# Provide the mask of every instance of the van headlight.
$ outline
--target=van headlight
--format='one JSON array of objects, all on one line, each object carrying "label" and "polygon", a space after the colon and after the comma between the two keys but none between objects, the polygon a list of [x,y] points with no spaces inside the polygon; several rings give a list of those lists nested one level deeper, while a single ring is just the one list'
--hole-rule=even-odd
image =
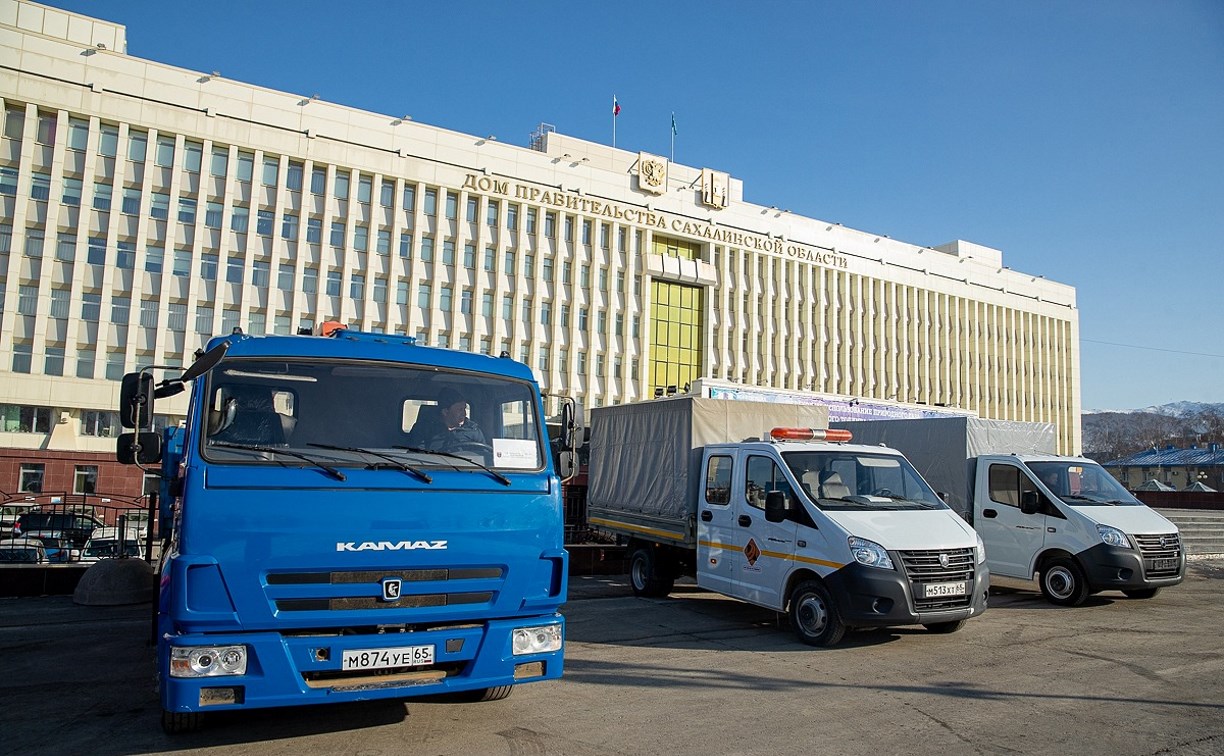
[{"label": "van headlight", "polygon": [[986,551],[984,542],[980,535],[975,533],[976,539],[976,564],[980,565],[984,563],[986,558]]},{"label": "van headlight", "polygon": [[888,553],[880,544],[850,535],[848,542],[850,550],[856,561],[863,565],[892,570],[894,566]]},{"label": "van headlight", "polygon": [[1132,548],[1128,538],[1121,530],[1113,527],[1098,524],[1097,528],[1103,542],[1107,545],[1125,548]]},{"label": "van headlight", "polygon": [[248,652],[246,645],[225,646],[173,647],[170,650],[170,676],[180,678],[194,678],[245,675],[247,670]]},{"label": "van headlight", "polygon": [[562,632],[560,624],[551,624],[543,626],[516,628],[512,631],[512,649],[513,655],[524,655],[559,651],[562,646]]}]

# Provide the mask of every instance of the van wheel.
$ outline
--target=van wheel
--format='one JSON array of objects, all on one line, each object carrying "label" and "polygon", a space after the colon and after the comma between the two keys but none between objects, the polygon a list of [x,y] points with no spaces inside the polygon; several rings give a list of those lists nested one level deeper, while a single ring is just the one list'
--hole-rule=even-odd
[{"label": "van wheel", "polygon": [[800,641],[808,645],[824,647],[836,645],[844,636],[846,629],[826,587],[820,581],[809,580],[800,583],[792,590],[789,602],[789,615],[793,629]]},{"label": "van wheel", "polygon": [[161,716],[161,722],[164,733],[172,735],[193,732],[199,730],[202,724],[202,715],[198,712],[172,712],[163,710]]},{"label": "van wheel", "polygon": [[924,624],[923,626],[927,631],[937,634],[947,634],[956,632],[963,628],[967,621],[963,619],[956,621]]},{"label": "van wheel", "polygon": [[634,550],[630,558],[629,574],[631,586],[635,595],[641,597],[662,597],[668,595],[674,586],[674,577],[662,574],[660,560],[654,549],[647,546],[643,546]]},{"label": "van wheel", "polygon": [[1161,588],[1147,588],[1143,589],[1138,589],[1124,590],[1123,592],[1128,598],[1135,599],[1149,599],[1155,597],[1159,592]]},{"label": "van wheel", "polygon": [[1042,593],[1050,603],[1061,606],[1080,606],[1090,593],[1083,571],[1072,559],[1061,557],[1048,562],[1041,574],[1040,583]]}]

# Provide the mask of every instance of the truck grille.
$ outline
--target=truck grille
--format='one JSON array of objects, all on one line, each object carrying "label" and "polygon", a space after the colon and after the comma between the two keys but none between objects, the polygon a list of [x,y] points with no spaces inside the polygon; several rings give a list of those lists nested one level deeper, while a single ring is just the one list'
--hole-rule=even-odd
[{"label": "truck grille", "polygon": [[1149,578],[1174,577],[1178,575],[1182,561],[1182,546],[1178,532],[1165,534],[1143,534],[1134,536],[1143,559],[1145,575]]},{"label": "truck grille", "polygon": [[[284,612],[402,609],[483,604],[493,600],[496,588],[504,577],[504,570],[499,567],[478,567],[472,568],[438,569],[339,571],[269,573],[266,577],[266,589],[268,597],[277,611]],[[402,586],[398,598],[389,600],[383,598],[382,583],[388,579],[399,579]]]},{"label": "truck grille", "polygon": [[[974,596],[975,558],[973,548],[960,549],[904,551],[899,552],[906,573],[910,580],[915,610],[921,612],[937,610],[962,608],[970,605]],[[966,590],[964,595],[919,598],[924,593],[923,584],[952,583],[965,581]]]}]

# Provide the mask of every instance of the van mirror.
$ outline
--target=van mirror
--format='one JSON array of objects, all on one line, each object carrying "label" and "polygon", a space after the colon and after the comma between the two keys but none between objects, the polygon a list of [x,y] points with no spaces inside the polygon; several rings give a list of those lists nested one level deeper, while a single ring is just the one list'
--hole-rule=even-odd
[{"label": "van mirror", "polygon": [[1021,493],[1020,504],[1020,511],[1024,514],[1038,514],[1041,510],[1041,494],[1035,490],[1028,490]]},{"label": "van mirror", "polygon": [[158,432],[151,432],[128,433],[122,434],[117,438],[116,460],[122,464],[152,465],[159,463],[162,457],[162,437]]},{"label": "van mirror", "polygon": [[785,521],[792,510],[791,499],[783,491],[771,491],[766,494],[765,505],[765,512],[766,520],[770,522],[780,522]]},{"label": "van mirror", "polygon": [[146,372],[124,374],[121,385],[119,413],[122,426],[129,429],[138,429],[150,427],[153,414],[154,394],[154,380],[152,375]]}]

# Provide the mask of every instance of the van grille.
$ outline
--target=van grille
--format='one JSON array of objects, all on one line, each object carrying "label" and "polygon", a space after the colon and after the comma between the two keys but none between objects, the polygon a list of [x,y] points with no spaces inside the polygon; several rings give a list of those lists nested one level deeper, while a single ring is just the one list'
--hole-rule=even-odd
[{"label": "van grille", "polygon": [[1174,577],[1178,575],[1182,561],[1182,546],[1179,533],[1134,535],[1143,559],[1145,575],[1149,578]]},{"label": "van grille", "polygon": [[[284,612],[419,609],[434,607],[483,604],[492,601],[505,573],[502,567],[473,567],[475,568],[296,572],[270,573],[265,578],[267,596],[277,611]],[[390,600],[383,599],[381,583],[387,579],[399,579],[403,584],[398,598]]]},{"label": "van grille", "polygon": [[[974,593],[975,561],[974,548],[960,549],[904,551],[899,552],[906,573],[910,580],[915,610],[921,612],[961,608],[971,605]],[[925,584],[957,582],[966,582],[966,594],[958,596],[945,596],[929,598],[917,598],[923,595]]]}]

